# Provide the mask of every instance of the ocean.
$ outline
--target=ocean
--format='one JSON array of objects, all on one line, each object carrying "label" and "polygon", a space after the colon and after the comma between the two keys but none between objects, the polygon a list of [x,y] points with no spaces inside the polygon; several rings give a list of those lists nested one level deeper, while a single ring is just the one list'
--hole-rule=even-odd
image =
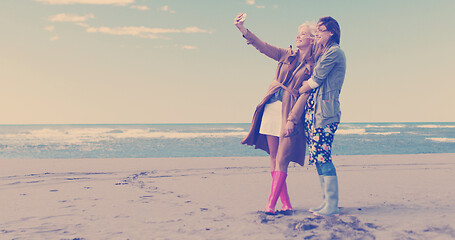
[{"label": "ocean", "polygon": [[[37,159],[60,158],[142,158],[197,157],[267,156],[264,151],[240,144],[241,140],[247,133],[251,124],[237,124],[114,124],[68,125],[0,125],[0,159],[13,158],[30,158]],[[340,124],[334,139],[332,154],[337,155],[411,154],[430,153],[455,153],[455,123],[436,123],[344,123]]]}]

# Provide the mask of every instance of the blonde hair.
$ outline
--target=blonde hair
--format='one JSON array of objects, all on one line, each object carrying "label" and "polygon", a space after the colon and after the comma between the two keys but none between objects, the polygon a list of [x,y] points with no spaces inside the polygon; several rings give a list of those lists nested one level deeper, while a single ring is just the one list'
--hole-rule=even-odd
[{"label": "blonde hair", "polygon": [[304,28],[308,28],[310,30],[311,38],[314,38],[315,37],[316,27],[316,23],[308,21],[305,22],[298,27],[298,32],[302,31]]}]

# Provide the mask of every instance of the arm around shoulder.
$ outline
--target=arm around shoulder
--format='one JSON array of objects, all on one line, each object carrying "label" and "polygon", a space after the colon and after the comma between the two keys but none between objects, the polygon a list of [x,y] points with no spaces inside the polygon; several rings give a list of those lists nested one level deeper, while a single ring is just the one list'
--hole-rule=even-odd
[{"label": "arm around shoulder", "polygon": [[299,123],[300,120],[304,111],[309,95],[309,93],[304,93],[299,96],[299,97],[289,113],[287,120],[292,122],[295,124]]},{"label": "arm around shoulder", "polygon": [[336,47],[332,47],[327,50],[320,58],[321,58],[316,65],[313,74],[311,78],[316,84],[320,85],[326,80],[328,75],[332,70],[340,61],[344,61],[344,54],[342,50],[337,46]]}]

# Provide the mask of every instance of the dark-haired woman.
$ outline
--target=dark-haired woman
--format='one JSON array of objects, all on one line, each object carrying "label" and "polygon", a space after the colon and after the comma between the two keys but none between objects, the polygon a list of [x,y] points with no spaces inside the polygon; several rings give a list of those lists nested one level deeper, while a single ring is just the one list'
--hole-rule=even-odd
[{"label": "dark-haired woman", "polygon": [[335,167],[332,162],[331,152],[333,139],[339,123],[341,115],[339,97],[342,86],[344,81],[346,69],[346,59],[344,53],[339,46],[340,40],[340,28],[338,22],[331,17],[324,17],[319,20],[317,24],[315,44],[316,49],[315,58],[316,62],[312,76],[308,81],[304,82],[302,86],[299,90],[300,93],[311,92],[305,108],[305,127],[309,152],[309,160],[310,164],[315,163],[319,177],[323,194],[323,201],[320,206],[309,210],[315,215],[322,216],[334,215],[339,213],[338,206],[338,181]]},{"label": "dark-haired woman", "polygon": [[265,96],[256,108],[249,134],[242,140],[243,144],[252,145],[270,154],[270,167],[272,178],[271,192],[265,210],[265,214],[275,214],[276,201],[281,198],[283,214],[292,214],[292,208],[287,190],[286,181],[288,166],[291,160],[303,165],[305,156],[306,140],[302,118],[308,93],[299,94],[298,90],[311,75],[314,64],[312,53],[314,24],[304,23],[299,27],[296,42],[297,50],[276,47],[264,42],[243,26],[243,15],[239,14],[236,18],[234,23],[249,43],[262,53],[278,62],[275,78],[270,85]]}]

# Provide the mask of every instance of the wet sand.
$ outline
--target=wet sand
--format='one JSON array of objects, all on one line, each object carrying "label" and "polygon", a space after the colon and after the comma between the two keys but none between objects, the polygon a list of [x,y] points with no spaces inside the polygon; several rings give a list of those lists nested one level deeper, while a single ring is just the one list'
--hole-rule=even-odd
[{"label": "wet sand", "polygon": [[266,216],[257,212],[265,207],[269,192],[271,179],[268,167],[268,157],[131,159],[0,159],[0,239],[230,239],[455,239],[455,174],[455,154],[420,154],[407,155],[333,156],[340,182],[340,216],[323,218],[314,216],[306,210],[319,204],[322,194],[314,166],[301,167],[291,164],[287,181],[290,197],[296,213],[292,216]]}]

